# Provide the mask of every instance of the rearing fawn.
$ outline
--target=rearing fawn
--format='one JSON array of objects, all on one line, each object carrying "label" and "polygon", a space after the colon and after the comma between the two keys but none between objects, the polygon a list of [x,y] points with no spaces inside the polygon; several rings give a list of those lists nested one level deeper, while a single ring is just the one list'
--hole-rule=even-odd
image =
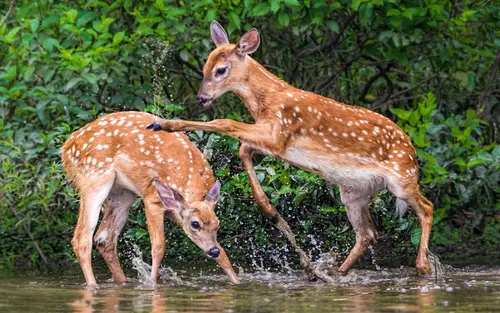
[{"label": "rearing fawn", "polygon": [[201,152],[182,134],[152,133],[144,128],[155,119],[153,115],[140,112],[120,112],[101,117],[72,134],[62,147],[62,158],[64,169],[80,193],[80,204],[79,215],[72,243],[73,248],[82,268],[87,285],[92,286],[96,284],[91,264],[92,237],[97,224],[101,207],[104,202],[104,216],[94,237],[97,247],[104,258],[115,282],[124,282],[126,278],[120,265],[116,251],[117,240],[127,219],[130,207],[136,200],[137,195],[143,198],[152,250],[152,278],[156,283],[160,263],[164,255],[165,244],[164,231],[164,216],[179,224],[190,239],[210,257],[215,259],[234,284],[239,281],[224,250],[217,241],[216,233],[220,225],[214,210],[219,197],[220,183],[215,181],[211,168]]},{"label": "rearing fawn", "polygon": [[239,153],[248,175],[255,199],[261,208],[287,236],[296,247],[294,238],[287,224],[270,203],[258,181],[252,163],[252,155],[256,153],[270,155],[301,168],[318,174],[330,183],[339,185],[342,201],[346,207],[349,220],[356,232],[356,244],[338,271],[345,273],[376,240],[378,235],[370,217],[369,198],[386,187],[397,197],[396,208],[402,215],[409,205],[416,210],[422,228],[420,244],[416,264],[417,274],[428,276],[431,272],[428,256],[428,244],[432,222],[433,204],[420,193],[418,185],[418,163],[410,138],[391,120],[379,114],[364,108],[347,105],[317,94],[298,89],[281,80],[249,56],[259,48],[260,38],[256,29],[249,30],[236,44],[230,44],[226,32],[215,20],[211,25],[211,37],[217,48],[211,52],[203,69],[204,78],[196,100],[200,105],[208,106],[217,98],[229,90],[237,94],[255,120],[256,124],[247,124],[225,119],[202,122],[175,120],[164,120],[148,126],[156,130],[161,129],[171,131],[196,130],[215,131],[237,138],[242,142]]}]

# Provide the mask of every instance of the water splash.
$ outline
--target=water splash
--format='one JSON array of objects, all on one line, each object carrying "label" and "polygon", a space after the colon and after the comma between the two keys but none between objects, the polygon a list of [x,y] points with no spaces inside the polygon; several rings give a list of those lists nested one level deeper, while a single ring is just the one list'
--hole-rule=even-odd
[{"label": "water splash", "polygon": [[[143,285],[147,287],[155,287],[156,283],[151,279],[152,266],[143,261],[142,252],[136,244],[132,243],[132,252],[130,255],[133,269],[137,270],[137,278],[139,282]],[[172,268],[168,267],[161,267],[159,270],[159,283],[167,284],[166,283],[184,284],[184,282]]]},{"label": "water splash", "polygon": [[145,46],[148,50],[148,53],[144,54],[141,60],[140,64],[144,66],[150,71],[151,77],[152,91],[151,96],[148,97],[148,103],[152,103],[147,109],[154,115],[165,117],[166,107],[167,105],[172,104],[174,97],[172,93],[174,88],[173,81],[170,75],[169,68],[173,58],[173,50],[169,43],[157,38],[149,38],[145,40]]},{"label": "water splash", "polygon": [[431,267],[432,272],[436,281],[444,278],[445,270],[443,265],[440,261],[438,256],[435,254],[429,251],[429,260]]},{"label": "water splash", "polygon": [[373,247],[371,244],[368,248],[370,252],[372,261],[372,263],[376,269],[377,271],[381,271],[382,269],[376,262],[375,252]]}]

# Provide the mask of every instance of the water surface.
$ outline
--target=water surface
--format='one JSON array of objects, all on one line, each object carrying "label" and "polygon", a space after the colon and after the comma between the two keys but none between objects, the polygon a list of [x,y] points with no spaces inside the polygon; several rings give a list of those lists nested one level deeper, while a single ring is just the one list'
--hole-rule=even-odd
[{"label": "water surface", "polygon": [[375,271],[367,270],[352,270],[347,276],[335,278],[337,284],[328,284],[307,281],[300,271],[292,271],[286,274],[262,271],[240,275],[242,284],[234,287],[223,274],[206,274],[198,269],[188,272],[163,269],[161,283],[154,287],[144,278],[132,278],[130,283],[118,285],[105,281],[106,273],[98,275],[99,289],[92,291],[84,289],[81,274],[38,277],[18,274],[0,278],[0,312],[274,312],[500,312],[500,268],[469,267],[464,269],[447,268],[442,279],[422,279],[415,277],[413,269],[407,268]]}]

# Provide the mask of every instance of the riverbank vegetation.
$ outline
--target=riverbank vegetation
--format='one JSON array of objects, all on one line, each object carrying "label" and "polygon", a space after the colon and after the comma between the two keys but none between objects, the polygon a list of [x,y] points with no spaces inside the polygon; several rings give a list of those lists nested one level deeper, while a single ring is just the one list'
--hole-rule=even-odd
[{"label": "riverbank vegetation", "polygon": [[[252,119],[234,94],[225,95],[209,110],[203,110],[193,103],[202,78],[202,67],[208,54],[214,47],[210,39],[209,24],[215,18],[225,27],[233,41],[250,28],[257,27],[263,43],[253,57],[274,73],[295,86],[321,94],[349,104],[368,107],[395,120],[411,136],[419,158],[422,190],[435,203],[434,224],[430,248],[448,263],[493,262],[500,259],[499,146],[500,6],[493,1],[441,1],[380,0],[302,1],[293,0],[155,1],[11,0],[0,3],[0,253],[0,269],[55,267],[75,260],[70,242],[77,215],[78,200],[75,191],[66,181],[59,159],[59,149],[70,133],[103,114],[126,110],[149,111],[164,117],[203,120],[223,117],[248,122]],[[239,143],[233,139],[212,133],[192,132],[189,137],[207,154],[216,174],[223,181],[222,198],[217,210],[221,223],[219,237],[234,263],[247,268],[260,266],[277,268],[298,263],[295,254],[259,210],[253,200],[248,180],[237,155]],[[317,256],[321,253],[347,251],[354,242],[354,233],[349,224],[337,190],[315,175],[292,167],[268,157],[256,157],[255,162],[259,179],[273,203],[291,225],[301,245]],[[394,266],[413,262],[420,231],[413,211],[400,219],[394,216],[395,201],[386,192],[372,199],[373,217],[382,237],[375,249],[375,256]],[[167,223],[167,262],[193,262],[205,258],[179,229]],[[129,251],[135,243],[148,255],[149,243],[143,210],[136,203],[119,244],[121,251]]]}]

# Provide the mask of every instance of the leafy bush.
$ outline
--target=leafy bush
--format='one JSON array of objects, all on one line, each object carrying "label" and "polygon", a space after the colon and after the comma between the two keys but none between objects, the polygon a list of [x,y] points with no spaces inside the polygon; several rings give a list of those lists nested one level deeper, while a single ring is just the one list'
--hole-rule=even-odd
[{"label": "leafy bush", "polygon": [[[498,87],[500,7],[494,4],[434,2],[428,3],[403,0],[303,1],[182,1],[182,5],[168,0],[147,1],[118,0],[109,4],[102,1],[36,1],[18,0],[13,10],[0,27],[0,197],[0,253],[0,268],[31,267],[74,259],[69,243],[77,214],[77,195],[64,179],[57,151],[70,133],[104,113],[125,110],[145,110],[166,116],[206,120],[223,117],[249,122],[251,118],[239,101],[230,95],[222,97],[211,111],[201,111],[192,104],[202,77],[203,61],[212,48],[208,25],[214,18],[222,22],[233,40],[253,26],[261,32],[262,45],[255,58],[292,84],[351,104],[364,105],[390,116],[394,114],[415,143],[421,163],[422,188],[435,204],[435,225],[431,248],[452,261],[480,256],[498,259],[499,229],[498,179],[499,150],[494,134],[498,134]],[[190,137],[208,154],[219,178],[223,180],[223,199],[217,210],[222,222],[220,236],[235,263],[257,266],[285,266],[297,258],[255,205],[247,179],[237,156],[238,141],[215,134],[192,132]],[[291,224],[301,244],[311,249],[314,255],[330,250],[346,251],[353,242],[353,235],[336,190],[314,175],[288,166],[269,157],[255,159],[259,179],[273,202]],[[392,216],[394,205],[392,198],[386,193],[373,198],[374,221],[385,235],[377,249],[385,256],[398,255],[401,248],[414,253],[419,231],[414,214],[399,220]],[[167,230],[167,259],[191,261],[204,257],[178,228],[168,225]],[[126,251],[132,243],[149,250],[143,210],[136,206],[125,229],[123,245]],[[5,0],[0,6],[0,11],[5,14],[8,4]]]}]

